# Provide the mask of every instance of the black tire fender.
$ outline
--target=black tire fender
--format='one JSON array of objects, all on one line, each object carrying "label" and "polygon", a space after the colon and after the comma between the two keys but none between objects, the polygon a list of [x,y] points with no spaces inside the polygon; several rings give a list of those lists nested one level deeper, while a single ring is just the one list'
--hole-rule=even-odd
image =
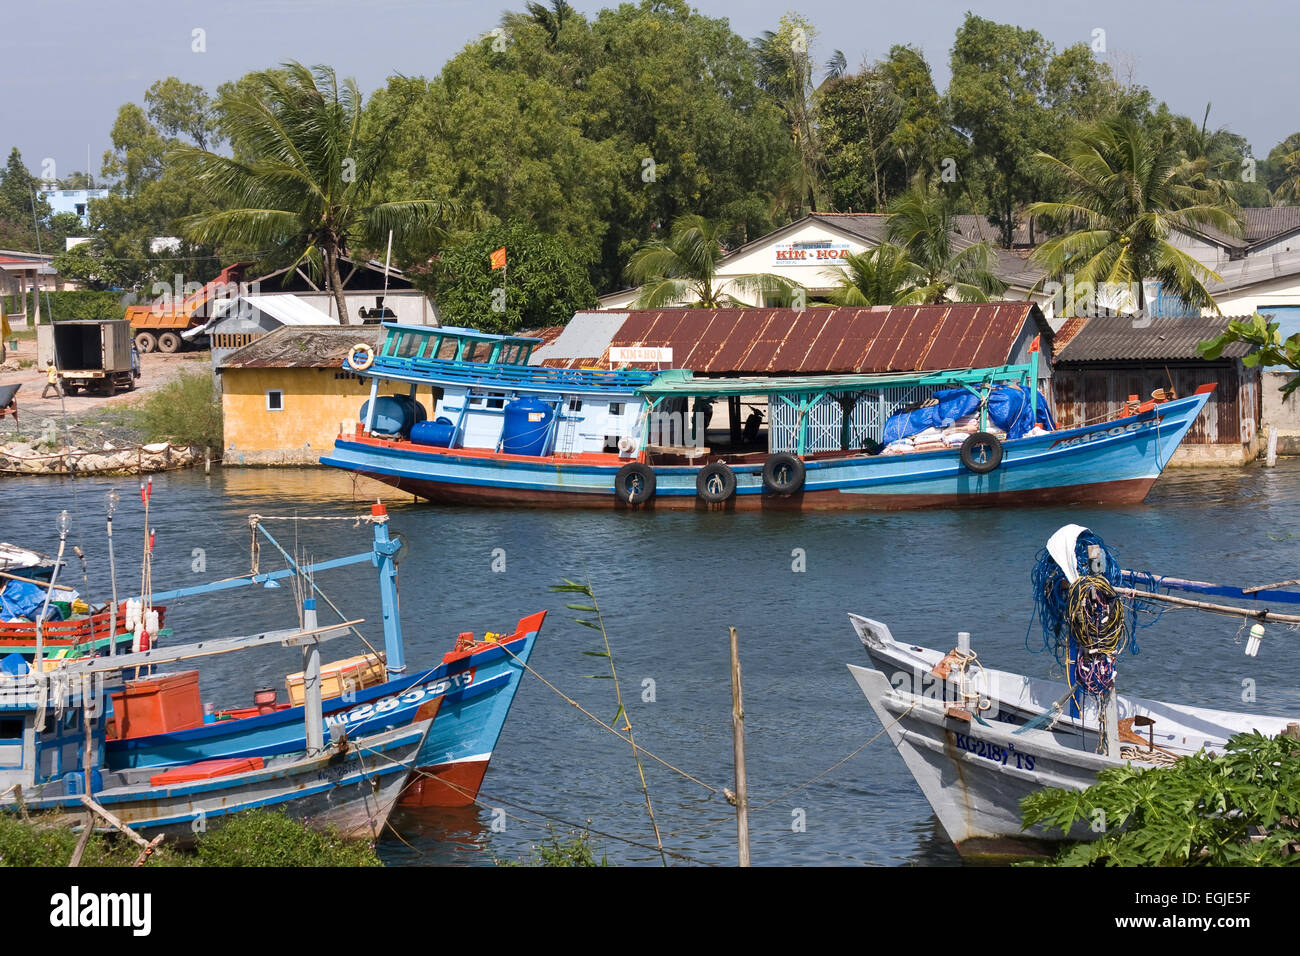
[{"label": "black tire fender", "polygon": [[961,462],[969,470],[977,474],[990,473],[999,467],[1003,458],[1003,447],[1001,442],[995,435],[985,432],[977,432],[967,437],[961,446],[960,453]]},{"label": "black tire fender", "polygon": [[654,496],[656,488],[656,479],[654,471],[648,465],[638,462],[632,462],[621,467],[615,476],[614,487],[616,497],[624,503],[634,505],[646,502]]},{"label": "black tire fender", "polygon": [[731,498],[736,492],[736,475],[729,466],[721,462],[714,462],[701,468],[697,475],[696,485],[698,497],[708,503],[721,503]]},{"label": "black tire fender", "polygon": [[773,494],[784,495],[794,494],[802,490],[806,475],[805,463],[797,456],[784,451],[770,456],[765,462],[762,472],[762,481],[765,492]]}]

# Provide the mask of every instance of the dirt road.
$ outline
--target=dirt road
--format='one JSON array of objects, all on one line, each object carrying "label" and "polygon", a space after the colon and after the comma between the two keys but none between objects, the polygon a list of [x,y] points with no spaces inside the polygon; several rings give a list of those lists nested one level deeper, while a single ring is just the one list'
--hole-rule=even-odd
[{"label": "dirt road", "polygon": [[[78,418],[88,412],[124,408],[186,371],[195,370],[210,372],[210,353],[206,351],[189,351],[171,354],[155,352],[140,356],[142,374],[134,390],[110,396],[82,393],[58,398],[51,394],[42,400],[41,395],[47,383],[46,374],[33,366],[19,369],[18,363],[35,360],[35,341],[22,341],[18,350],[9,348],[5,364],[0,367],[0,384],[21,383],[21,388],[16,397],[20,423],[27,425],[45,418],[59,419],[64,412],[71,418]],[[11,426],[7,424],[0,432],[0,437],[8,433]],[[5,418],[4,422],[11,423],[13,419]]]}]

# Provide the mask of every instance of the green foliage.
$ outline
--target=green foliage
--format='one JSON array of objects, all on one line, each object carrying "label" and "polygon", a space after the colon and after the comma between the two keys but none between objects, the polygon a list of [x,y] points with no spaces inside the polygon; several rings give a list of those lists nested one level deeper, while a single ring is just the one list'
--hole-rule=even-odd
[{"label": "green foliage", "polygon": [[916,288],[908,300],[924,303],[936,303],[944,301],[983,302],[1001,296],[1008,286],[995,275],[996,260],[994,251],[984,241],[961,246],[955,241],[950,202],[941,192],[919,181],[891,204],[888,230],[891,241],[899,245],[909,260],[916,266]]},{"label": "green foliage", "polygon": [[335,831],[319,832],[289,818],[281,812],[247,811],[235,815],[198,841],[197,856],[200,865],[223,867],[317,867],[321,866],[362,867],[383,866],[372,846],[366,841],[341,839]]},{"label": "green foliage", "polygon": [[548,836],[532,847],[532,857],[526,861],[497,861],[499,865],[510,866],[557,867],[605,867],[610,865],[604,852],[597,861],[588,832],[571,832],[567,839],[562,838],[554,832],[553,827],[548,827]]},{"label": "green foliage", "polygon": [[837,285],[829,297],[835,305],[850,307],[863,307],[881,305],[905,305],[923,302],[926,297],[925,280],[922,270],[899,247],[883,242],[872,250],[848,256],[842,268],[824,270],[823,275]]},{"label": "green foliage", "polygon": [[[121,319],[125,313],[120,292],[84,290],[66,290],[60,291],[40,292],[41,320],[46,321],[52,315],[54,320]],[[17,296],[3,296],[6,310],[10,314],[23,311],[21,303],[25,302],[28,315],[34,315],[33,294],[29,292],[21,299]]]},{"label": "green foliage", "polygon": [[[1085,295],[1109,282],[1135,287],[1138,309],[1144,308],[1143,280],[1158,279],[1164,292],[1177,296],[1194,308],[1217,308],[1205,283],[1222,278],[1177,246],[1171,233],[1211,226],[1229,234],[1241,234],[1237,208],[1220,182],[1209,177],[1206,159],[1184,160],[1167,131],[1150,132],[1134,119],[1115,115],[1082,128],[1068,145],[1061,159],[1040,151],[1035,159],[1040,166],[1062,178],[1067,196],[1063,201],[1033,203],[1028,212],[1053,222],[1064,230],[1035,249],[1034,259],[1053,279],[1072,274],[1077,295]],[[1074,315],[1074,302],[1067,302],[1063,314]]]},{"label": "green foliage", "polygon": [[[1245,367],[1264,367],[1283,365],[1300,372],[1300,333],[1294,334],[1283,341],[1280,335],[1278,323],[1269,321],[1266,316],[1256,313],[1249,320],[1231,320],[1226,330],[1218,336],[1198,344],[1198,352],[1207,360],[1218,360],[1227,344],[1241,342],[1253,346],[1253,350],[1241,359]],[[1300,386],[1300,374],[1287,381],[1281,388],[1282,395],[1288,396]]]},{"label": "green foliage", "polygon": [[[174,848],[165,840],[148,860],[148,866],[281,867],[354,867],[383,865],[368,842],[343,840],[333,831],[321,833],[276,811],[254,810],[235,814],[202,836],[193,847]],[[79,837],[72,829],[25,822],[12,813],[0,813],[0,867],[64,867],[70,861]],[[90,867],[134,866],[141,847],[121,836],[96,834],[91,836],[80,865]],[[554,842],[547,852],[568,853],[578,860],[584,847],[589,855],[590,848],[581,837],[569,843]]]},{"label": "green foliage", "polygon": [[260,72],[222,98],[220,130],[231,142],[233,157],[192,146],[178,146],[170,150],[178,168],[195,177],[205,196],[220,207],[183,218],[179,226],[192,241],[229,248],[233,243],[260,252],[263,265],[303,265],[325,278],[340,314],[346,314],[338,257],[353,249],[381,248],[390,229],[404,242],[412,236],[437,235],[449,208],[447,203],[432,199],[383,200],[377,186],[383,166],[390,161],[389,140],[401,113],[395,112],[377,124],[362,125],[363,99],[353,80],[340,82],[331,68],[288,63],[280,70]]},{"label": "green foliage", "polygon": [[208,371],[188,371],[161,386],[132,407],[133,425],[144,434],[146,442],[167,441],[180,445],[194,445],[220,450],[223,446],[221,401],[215,390],[213,377]]},{"label": "green foliage", "polygon": [[1106,829],[1099,839],[1069,847],[1056,858],[1055,865],[1173,866],[1236,866],[1295,865],[1300,859],[1292,847],[1300,841],[1300,740],[1282,735],[1273,738],[1254,732],[1231,737],[1223,755],[1193,754],[1168,767],[1141,769],[1128,765],[1100,771],[1097,784],[1081,791],[1047,788],[1029,795],[1021,802],[1025,827],[1037,824],[1067,832],[1076,821],[1101,821]]},{"label": "green foliage", "polygon": [[675,220],[668,239],[653,239],[638,248],[629,261],[625,272],[630,282],[642,287],[635,304],[643,309],[682,304],[711,308],[749,305],[736,294],[756,297],[759,305],[765,305],[772,298],[788,298],[800,287],[793,281],[771,274],[754,274],[728,277],[719,281],[716,273],[718,262],[725,254],[722,242],[723,227],[700,216],[686,215]]},{"label": "green foliage", "polygon": [[[527,223],[515,222],[475,233],[451,244],[436,260],[426,277],[414,276],[418,284],[430,290],[436,297],[443,323],[502,333],[567,324],[575,311],[596,306],[596,296],[578,253],[559,236],[543,234]],[[506,271],[490,269],[490,253],[503,246],[508,250]],[[498,291],[505,287],[504,300]]]},{"label": "green foliage", "polygon": [[[38,195],[42,184],[28,171],[18,148],[14,147],[10,152],[4,170],[0,174],[0,248],[34,252],[38,250],[35,222],[47,220],[51,212],[50,204]],[[47,241],[42,237],[40,248],[49,252]]]},{"label": "green foliage", "polygon": [[[25,822],[12,812],[0,812],[0,867],[66,867],[71,859],[80,835],[68,827],[58,827]],[[91,836],[80,865],[90,867],[132,866],[140,854],[140,846],[125,839],[96,834]],[[156,849],[148,865],[180,866],[188,865],[187,857],[163,845]]]}]

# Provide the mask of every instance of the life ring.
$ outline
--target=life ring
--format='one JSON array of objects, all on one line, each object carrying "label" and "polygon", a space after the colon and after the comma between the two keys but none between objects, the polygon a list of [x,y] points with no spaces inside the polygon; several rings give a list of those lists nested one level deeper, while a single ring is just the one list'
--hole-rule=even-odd
[{"label": "life ring", "polygon": [[638,462],[632,462],[621,467],[615,476],[614,489],[616,497],[624,503],[634,505],[645,503],[653,497],[656,490],[656,477],[654,471],[648,465]]},{"label": "life ring", "polygon": [[763,466],[762,479],[764,490],[770,494],[787,495],[796,493],[802,489],[806,473],[804,462],[798,457],[790,453],[782,452],[769,457]]},{"label": "life ring", "polygon": [[721,503],[732,497],[736,490],[736,476],[730,467],[720,461],[703,466],[697,475],[696,484],[698,497],[707,503]]},{"label": "life ring", "polygon": [[[365,371],[373,365],[375,360],[374,347],[366,343],[356,343],[349,351],[347,355],[347,362],[350,368],[355,371]],[[359,351],[364,354],[364,358],[359,362],[356,356]]]},{"label": "life ring", "polygon": [[999,467],[1003,457],[1003,445],[995,435],[985,432],[977,432],[967,437],[961,446],[960,453],[961,462],[969,470],[977,474],[990,473]]}]

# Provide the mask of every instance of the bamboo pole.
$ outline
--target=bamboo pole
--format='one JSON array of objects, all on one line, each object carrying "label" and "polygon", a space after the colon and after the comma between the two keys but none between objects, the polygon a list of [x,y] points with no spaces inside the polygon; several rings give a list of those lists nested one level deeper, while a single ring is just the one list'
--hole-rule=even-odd
[{"label": "bamboo pole", "polygon": [[1127,588],[1116,588],[1116,593],[1122,596],[1156,601],[1203,610],[1208,612],[1295,624],[1300,624],[1300,615],[1282,614],[1263,609],[1256,610],[1193,600],[1164,595]]},{"label": "bamboo pole", "polygon": [[1291,579],[1265,585],[1246,588],[1241,589],[1243,594],[1253,594],[1261,591],[1270,590],[1300,584],[1300,579]]},{"label": "bamboo pole", "polygon": [[44,588],[53,588],[54,590],[70,592],[76,589],[69,586],[55,584],[51,584],[51,582],[28,578],[8,572],[0,571],[0,577],[14,580],[35,585]]},{"label": "bamboo pole", "polygon": [[735,765],[736,801],[739,867],[750,867],[750,857],[746,768],[744,748],[744,718],[743,693],[738,646],[738,633],[735,627],[729,627],[733,713],[733,744]]}]

